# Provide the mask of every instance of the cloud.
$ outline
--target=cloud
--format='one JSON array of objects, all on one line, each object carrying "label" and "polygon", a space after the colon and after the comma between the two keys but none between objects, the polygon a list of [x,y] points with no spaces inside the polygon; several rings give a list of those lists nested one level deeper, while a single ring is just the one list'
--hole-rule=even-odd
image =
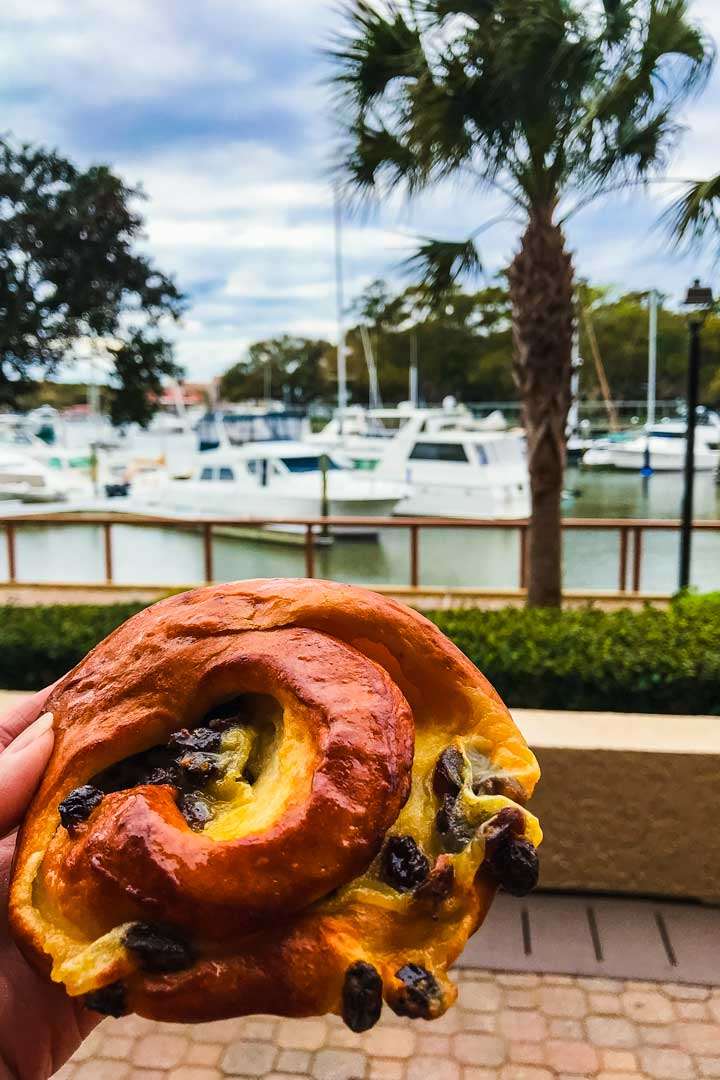
[{"label": "cloud", "polygon": [[[334,121],[323,80],[328,71],[321,53],[338,18],[334,0],[127,0],[117,5],[95,0],[5,0],[0,11],[0,101],[4,128],[22,139],[53,145],[83,164],[106,160],[130,182],[145,190],[146,248],[162,269],[174,273],[192,301],[188,315],[176,333],[178,356],[192,376],[208,378],[238,358],[252,340],[284,332],[333,337],[335,329],[332,189],[328,173]],[[678,260],[655,225],[671,189],[661,186],[604,200],[574,220],[568,232],[579,273],[632,288],[655,286],[678,296],[692,273],[710,272],[709,260]],[[346,294],[351,297],[377,276],[402,281],[398,267],[418,234],[461,238],[502,209],[503,201],[448,182],[412,203],[395,194],[363,216],[346,217],[343,234]],[[701,176],[720,170],[715,134],[720,98],[720,75],[715,75],[705,95],[690,103],[683,119],[689,128],[672,163],[673,176]],[[519,227],[505,220],[479,238],[487,277],[507,265],[518,245]],[[720,11],[716,0],[695,0],[693,12],[720,39]]]}]

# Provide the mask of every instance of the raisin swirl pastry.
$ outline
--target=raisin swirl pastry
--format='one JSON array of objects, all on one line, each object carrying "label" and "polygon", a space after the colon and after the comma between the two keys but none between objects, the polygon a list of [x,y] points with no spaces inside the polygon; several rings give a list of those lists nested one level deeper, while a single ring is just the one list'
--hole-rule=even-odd
[{"label": "raisin swirl pastry", "polygon": [[430,1019],[443,1013],[457,994],[446,972],[485,915],[498,884],[523,893],[537,880],[538,822],[522,806],[539,776],[537,764],[501,701],[482,675],[430,622],[414,611],[366,590],[333,583],[292,579],[241,582],[200,589],[165,600],[131,618],[92,651],[56,688],[49,703],[56,732],[55,752],[19,838],[11,892],[10,925],[27,956],[91,1008],[117,1016],[130,1010],[153,1019],[194,1022],[252,1013],[304,1016],[336,1011],[355,1032],[374,1025],[384,1000],[397,1014]]}]

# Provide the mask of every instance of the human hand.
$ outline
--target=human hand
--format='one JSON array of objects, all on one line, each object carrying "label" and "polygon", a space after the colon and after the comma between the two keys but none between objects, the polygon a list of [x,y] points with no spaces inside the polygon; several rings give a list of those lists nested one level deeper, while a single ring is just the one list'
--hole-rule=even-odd
[{"label": "human hand", "polygon": [[44,705],[53,687],[48,687],[0,717],[0,1080],[47,1080],[68,1058],[100,1019],[66,994],[63,987],[45,980],[26,962],[9,933],[7,910],[11,865],[18,829],[48,762],[53,746],[52,715],[44,712]]}]

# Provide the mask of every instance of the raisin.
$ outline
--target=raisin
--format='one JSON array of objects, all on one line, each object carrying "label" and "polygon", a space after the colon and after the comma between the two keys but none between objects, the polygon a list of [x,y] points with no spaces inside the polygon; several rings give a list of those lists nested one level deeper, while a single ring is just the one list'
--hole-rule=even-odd
[{"label": "raisin", "polygon": [[195,831],[202,831],[207,823],[212,817],[212,813],[207,803],[200,797],[194,793],[187,793],[180,796],[178,803],[180,811],[190,827]]},{"label": "raisin", "polygon": [[511,799],[516,802],[523,804],[527,801],[527,795],[524,789],[514,777],[489,776],[473,785],[473,793],[477,795],[501,795]]},{"label": "raisin", "polygon": [[107,768],[93,778],[93,783],[97,784],[106,794],[132,788],[140,785],[166,783],[177,785],[178,781],[174,758],[177,755],[166,748],[156,746],[124,759]]},{"label": "raisin", "polygon": [[420,900],[428,900],[434,905],[438,905],[452,893],[455,878],[454,867],[448,855],[440,855],[428,877],[415,891],[415,897]]},{"label": "raisin", "polygon": [[86,994],[82,1000],[85,1007],[101,1014],[118,1018],[124,1015],[127,1011],[126,990],[123,982],[117,981],[95,991]]},{"label": "raisin", "polygon": [[433,775],[433,789],[436,795],[442,798],[448,795],[457,796],[464,784],[465,759],[461,751],[455,747],[451,746],[444,750],[437,760]]},{"label": "raisin", "polygon": [[539,876],[539,861],[535,847],[527,840],[503,834],[487,851],[484,864],[504,890],[514,896],[525,896],[536,887]]},{"label": "raisin", "polygon": [[512,835],[521,836],[525,829],[525,816],[522,811],[514,807],[505,807],[500,811],[488,822],[486,830],[486,844],[490,849],[499,842],[501,837],[508,837]]},{"label": "raisin", "polygon": [[462,813],[457,801],[453,796],[448,795],[444,797],[443,803],[436,815],[436,826],[442,846],[446,852],[459,853],[465,848],[475,835],[475,829],[467,820]]},{"label": "raisin", "polygon": [[170,737],[168,744],[169,748],[178,748],[184,750],[207,752],[218,752],[221,747],[221,735],[219,731],[215,731],[205,727],[200,727],[192,730],[182,729],[174,733]]},{"label": "raisin", "polygon": [[408,963],[396,972],[396,977],[403,985],[394,995],[391,1004],[393,1011],[400,1016],[428,1019],[439,1014],[442,1006],[442,991],[434,975],[422,966]]},{"label": "raisin", "polygon": [[210,710],[205,717],[205,726],[216,732],[223,732],[229,728],[238,726],[244,722],[245,716],[245,709],[241,698],[235,698]]},{"label": "raisin", "polygon": [[217,761],[213,756],[198,751],[188,751],[180,756],[177,760],[177,765],[184,779],[188,779],[195,783],[203,784],[208,782],[219,774],[220,770]]},{"label": "raisin", "polygon": [[152,770],[145,779],[144,783],[155,786],[162,785],[177,786],[177,775],[174,769],[158,767]]},{"label": "raisin", "polygon": [[102,801],[104,797],[104,793],[96,787],[90,784],[86,784],[70,792],[58,807],[61,823],[66,829],[70,830],[79,823],[86,820],[90,814]]},{"label": "raisin", "polygon": [[401,892],[409,891],[417,887],[428,877],[430,866],[428,859],[411,836],[391,836],[387,840],[381,853],[380,879]]},{"label": "raisin", "polygon": [[373,1027],[381,1017],[383,981],[374,966],[366,962],[358,961],[350,966],[346,972],[342,992],[342,1017],[346,1025],[355,1033],[361,1033]]},{"label": "raisin", "polygon": [[148,973],[165,973],[183,970],[191,966],[194,961],[193,953],[189,945],[174,929],[148,923],[138,922],[131,925],[123,935],[123,944],[138,960],[142,970]]}]

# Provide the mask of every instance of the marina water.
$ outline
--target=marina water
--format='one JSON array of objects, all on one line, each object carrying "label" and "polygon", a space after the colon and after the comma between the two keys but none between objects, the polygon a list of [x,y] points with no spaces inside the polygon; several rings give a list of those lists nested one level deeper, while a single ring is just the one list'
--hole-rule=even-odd
[{"label": "marina water", "polygon": [[[420,531],[419,562],[421,585],[490,588],[515,587],[518,583],[519,543],[517,531],[498,528],[478,530],[449,529]],[[570,494],[563,504],[564,516],[580,518],[679,518],[683,482],[681,474],[657,474],[646,481],[635,473],[568,470],[565,484]],[[113,525],[113,571],[117,584],[192,585],[203,581],[203,540],[197,532]],[[84,525],[58,527],[48,526],[19,527],[17,538],[17,577],[20,582],[103,582],[103,536],[100,527]],[[409,544],[406,529],[382,530],[377,539],[338,538],[330,548],[317,548],[315,559],[315,575],[354,583],[403,585],[409,582]],[[266,576],[303,576],[305,567],[303,545],[216,535],[213,542],[215,577],[217,581]],[[571,589],[617,589],[619,533],[598,530],[566,533],[564,585]],[[645,533],[641,591],[673,592],[677,585],[679,539],[676,531]],[[693,545],[692,585],[702,591],[720,588],[720,532],[696,532]],[[720,489],[711,473],[697,473],[695,480],[695,516],[699,519],[720,519]],[[0,579],[7,579],[8,571],[5,545],[0,542]]]}]

